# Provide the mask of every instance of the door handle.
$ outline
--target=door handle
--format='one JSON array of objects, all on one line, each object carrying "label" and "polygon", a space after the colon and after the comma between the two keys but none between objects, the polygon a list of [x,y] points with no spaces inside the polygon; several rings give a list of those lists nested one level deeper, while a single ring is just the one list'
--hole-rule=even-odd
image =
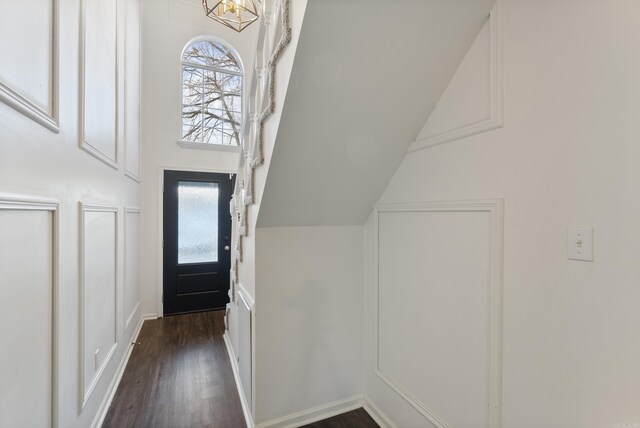
[{"label": "door handle", "polygon": [[230,248],[228,245],[224,247],[225,252],[226,251],[229,251],[230,249]]}]

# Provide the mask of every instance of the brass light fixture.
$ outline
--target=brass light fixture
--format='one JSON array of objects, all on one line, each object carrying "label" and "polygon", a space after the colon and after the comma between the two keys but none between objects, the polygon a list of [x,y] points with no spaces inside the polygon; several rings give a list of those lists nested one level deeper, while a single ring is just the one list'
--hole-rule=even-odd
[{"label": "brass light fixture", "polygon": [[[203,0],[203,5],[206,15],[210,18],[238,32],[242,31],[248,26],[259,18],[259,13],[256,4],[256,0]],[[211,8],[208,4],[212,4]]]}]

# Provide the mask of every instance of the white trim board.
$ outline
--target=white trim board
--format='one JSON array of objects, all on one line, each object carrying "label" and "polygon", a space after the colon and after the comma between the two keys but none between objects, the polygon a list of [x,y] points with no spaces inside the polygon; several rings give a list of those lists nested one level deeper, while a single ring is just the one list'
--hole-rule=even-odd
[{"label": "white trim board", "polygon": [[246,423],[249,428],[294,428],[329,418],[344,413],[363,407],[364,401],[362,396],[358,395],[341,400],[319,406],[259,424],[254,423],[250,407],[246,399],[241,381],[236,357],[227,332],[223,336],[232,367],[234,377],[242,405]]},{"label": "white trim board", "polygon": [[10,87],[7,83],[0,81],[0,101],[37,123],[57,134],[60,132],[59,121],[59,93],[58,89],[59,83],[59,0],[51,0],[52,20],[52,32],[51,37],[52,55],[50,67],[51,75],[50,81],[51,85],[50,93],[51,99],[50,111],[47,111],[36,105],[33,101],[29,99]]},{"label": "white trim board", "polygon": [[[232,152],[242,152],[241,148],[244,147],[244,138],[246,127],[247,112],[249,105],[248,97],[246,93],[246,69],[242,57],[234,46],[224,39],[215,35],[209,34],[208,35],[198,36],[193,38],[186,43],[183,48],[179,59],[180,65],[180,70],[179,79],[181,91],[180,100],[180,126],[178,134],[177,144],[181,147],[187,149],[197,149],[214,150]],[[183,59],[187,49],[195,43],[202,41],[208,41],[222,46],[229,50],[236,58],[240,66],[240,72],[211,69],[214,71],[218,71],[229,74],[233,74],[241,77],[241,120],[238,146],[233,146],[218,144],[211,144],[200,142],[191,142],[183,140],[182,117],[183,111],[182,88],[184,88],[183,71],[186,62]],[[171,0],[170,7],[176,2],[185,3],[179,0]],[[202,67],[201,65],[190,63],[194,67]],[[193,6],[193,4],[188,5]]]},{"label": "white trim board", "polygon": [[345,413],[358,409],[363,407],[364,401],[362,395],[357,395],[345,399],[332,402],[286,416],[270,421],[256,425],[255,428],[295,428],[323,420]]},{"label": "white trim board", "polygon": [[251,317],[250,321],[251,349],[251,402],[252,406],[255,406],[256,400],[256,362],[254,357],[256,346],[256,336],[254,333],[256,330],[256,303],[252,296],[240,282],[236,282],[236,288],[238,295],[237,304],[243,303],[249,311]]},{"label": "white trim board", "polygon": [[187,149],[210,150],[217,151],[237,153],[239,154],[241,151],[240,146],[235,146],[218,144],[208,143],[191,142],[181,141],[177,141],[178,146]]},{"label": "white trim board", "polygon": [[141,147],[142,143],[141,134],[141,108],[142,86],[141,46],[142,37],[141,20],[141,0],[127,0],[137,2],[138,16],[138,78],[137,82],[138,86],[138,106],[137,110],[138,130],[137,140],[138,150],[138,166],[137,164],[138,173],[130,171],[128,167],[127,148],[129,142],[127,136],[127,132],[128,122],[127,118],[128,106],[128,99],[127,94],[128,82],[127,73],[128,69],[127,52],[129,48],[129,33],[128,29],[129,21],[129,16],[127,6],[124,7],[124,25],[123,29],[124,33],[124,53],[123,57],[124,67],[123,73],[124,77],[123,81],[124,99],[122,107],[124,112],[123,117],[123,134],[124,146],[123,155],[124,161],[123,163],[124,175],[136,182],[140,183],[141,179],[140,175],[141,171],[141,153],[142,155]]},{"label": "white trim board", "polygon": [[56,428],[60,425],[58,424],[59,412],[59,345],[59,276],[60,268],[59,264],[60,242],[59,226],[60,222],[59,215],[60,204],[58,200],[25,195],[5,194],[0,193],[0,210],[33,211],[44,211],[52,213],[52,297],[51,342],[52,347],[51,352],[52,357],[51,364],[52,375],[51,382],[51,414],[50,418],[52,427]]},{"label": "white trim board", "polygon": [[135,331],[131,339],[131,346],[129,346],[127,351],[123,356],[117,369],[114,377],[101,404],[91,425],[91,428],[96,428],[101,427],[107,414],[119,385],[137,340],[145,320],[155,319],[155,316],[150,317],[142,316],[139,321]]},{"label": "white trim board", "polygon": [[119,58],[120,51],[119,42],[119,33],[118,29],[120,21],[118,3],[117,1],[113,2],[116,18],[114,31],[115,31],[114,85],[115,89],[114,97],[115,105],[115,110],[114,114],[115,120],[113,124],[114,132],[114,158],[110,157],[92,145],[86,139],[85,115],[86,93],[86,31],[87,29],[86,16],[87,3],[92,0],[80,0],[80,39],[79,100],[79,147],[85,151],[114,169],[119,170],[118,159],[119,155],[118,146],[119,134],[118,130],[119,124],[119,120],[118,116],[119,110],[118,106],[120,97],[118,93],[119,89],[119,79],[120,75],[119,68],[120,63]]},{"label": "white trim board", "polygon": [[413,152],[497,129],[504,127],[504,86],[503,53],[504,33],[503,10],[503,0],[498,0],[489,14],[490,38],[490,78],[489,85],[490,89],[489,112],[489,117],[472,123],[464,124],[458,127],[426,137],[416,141],[409,147],[408,152]]},{"label": "white trim board", "polygon": [[[126,244],[127,234],[127,214],[138,214],[138,223],[139,227],[138,232],[138,253],[137,258],[138,268],[140,265],[140,228],[141,210],[138,208],[125,207],[124,212],[124,232],[123,261],[123,274],[125,275],[123,281],[123,290],[126,290],[127,284],[126,280],[127,258],[127,253],[128,253]],[[128,316],[124,311],[126,307],[126,293],[123,292],[123,316],[127,318],[124,319],[124,331],[128,329],[133,318],[140,308],[140,270],[138,270],[137,286],[138,288],[138,299],[132,311]]]},{"label": "white trim board", "polygon": [[364,409],[381,428],[398,428],[377,406],[367,397],[365,397],[363,407]]},{"label": "white trim board", "polygon": [[250,407],[246,400],[246,395],[245,395],[240,377],[239,368],[237,364],[237,359],[226,330],[223,336],[223,337],[230,361],[234,378],[238,392],[247,426],[251,428],[255,427]]},{"label": "white trim board", "polygon": [[439,428],[450,428],[438,414],[425,403],[423,403],[394,379],[383,372],[379,364],[379,311],[380,307],[379,294],[379,226],[379,214],[385,212],[487,212],[490,216],[490,233],[491,239],[490,276],[489,333],[489,367],[487,367],[489,383],[489,406],[487,426],[493,428],[500,428],[502,424],[502,345],[503,325],[502,321],[503,283],[503,257],[504,201],[500,199],[490,199],[486,200],[473,200],[394,204],[378,204],[374,210],[374,294],[373,323],[374,329],[373,364],[375,375],[434,425]]},{"label": "white trim board", "polygon": [[[119,207],[86,204],[79,202],[80,220],[80,288],[79,313],[79,389],[82,393],[78,395],[79,401],[79,411],[82,411],[90,398],[106,369],[110,364],[113,356],[118,346],[118,331],[117,327],[118,321],[118,277],[119,271],[118,260],[119,238]],[[114,213],[115,229],[114,244],[115,250],[114,261],[114,322],[113,331],[114,343],[107,353],[104,362],[96,374],[89,387],[85,389],[85,380],[84,371],[86,362],[84,358],[85,337],[86,333],[85,328],[85,299],[86,295],[85,286],[85,214],[89,212]]]}]

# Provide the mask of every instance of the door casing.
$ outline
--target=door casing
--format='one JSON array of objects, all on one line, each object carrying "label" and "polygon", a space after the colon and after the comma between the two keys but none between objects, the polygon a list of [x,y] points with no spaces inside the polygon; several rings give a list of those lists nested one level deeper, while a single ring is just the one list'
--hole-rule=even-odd
[{"label": "door casing", "polygon": [[163,269],[164,265],[163,261],[164,257],[163,247],[164,233],[164,215],[163,211],[164,201],[164,174],[166,170],[182,171],[187,172],[204,172],[230,174],[236,174],[238,170],[232,169],[214,169],[194,167],[175,166],[167,165],[160,165],[157,169],[157,181],[158,185],[157,192],[157,205],[156,212],[158,213],[157,232],[157,276],[156,303],[157,313],[154,315],[158,318],[162,318],[164,313],[163,297],[164,287]]}]

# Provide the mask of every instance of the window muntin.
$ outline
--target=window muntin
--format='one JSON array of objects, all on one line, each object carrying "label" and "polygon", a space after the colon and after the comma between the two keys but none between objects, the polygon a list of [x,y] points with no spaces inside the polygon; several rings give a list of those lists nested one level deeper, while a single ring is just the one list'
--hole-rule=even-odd
[{"label": "window muntin", "polygon": [[242,90],[243,78],[241,65],[236,55],[226,47],[213,41],[204,40],[192,43],[185,50],[182,60],[182,81],[183,85],[182,104],[182,141],[194,143],[215,144],[229,146],[239,146],[240,142],[242,126]]}]

